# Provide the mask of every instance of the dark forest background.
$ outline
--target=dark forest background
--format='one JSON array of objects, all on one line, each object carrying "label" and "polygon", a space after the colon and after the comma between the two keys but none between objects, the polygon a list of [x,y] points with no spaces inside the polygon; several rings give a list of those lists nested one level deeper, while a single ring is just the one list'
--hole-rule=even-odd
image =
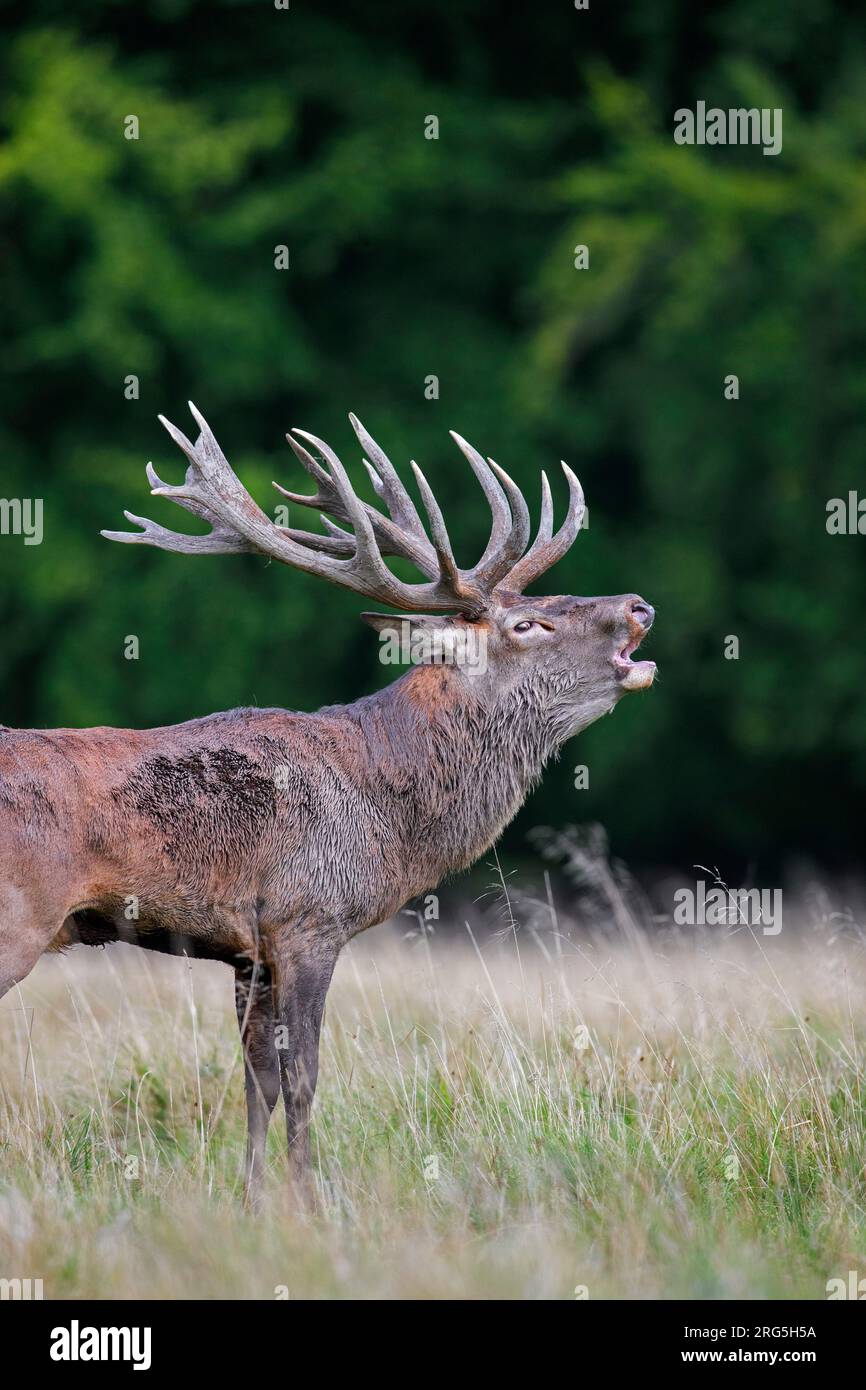
[{"label": "dark forest background", "polygon": [[[866,489],[866,18],[858,5],[752,0],[702,7],[687,0],[507,8],[478,3],[276,7],[265,0],[171,0],[134,4],[35,0],[6,6],[0,105],[0,294],[3,314],[0,497],[44,497],[45,543],[0,536],[0,720],[20,725],[162,724],[247,702],[305,708],[366,693],[389,677],[352,595],[254,558],[195,559],[106,544],[99,528],[121,526],[124,506],[184,529],[185,514],[148,496],[144,464],[179,482],[183,460],[155,419],[161,411],[188,431],[187,397],[205,412],[232,464],[265,508],[277,505],[270,478],[306,490],[283,433],[298,424],[331,441],[361,488],[365,479],[346,414],[354,409],[399,465],[417,457],[436,489],[463,564],[475,558],[487,534],[487,507],[446,430],[455,427],[514,474],[537,509],[539,471],[565,457],[581,476],[590,508],[590,528],[542,588],[583,594],[640,591],[659,611],[650,648],[661,680],[569,746],[508,836],[509,853],[525,854],[531,824],[602,821],[616,852],[638,865],[710,863],[730,877],[804,858],[829,869],[855,866],[861,853],[866,766],[866,535],[827,535],[827,499]],[[672,139],[674,109],[696,103],[783,108],[784,149],[680,147]],[[590,766],[590,789],[573,789],[575,764]],[[590,269],[574,269],[575,245],[590,246]],[[290,269],[274,269],[274,246],[289,246]],[[126,635],[140,637],[140,660],[124,659]],[[724,378],[739,376],[740,400],[725,400]],[[124,139],[124,117],[139,117],[140,139]],[[740,637],[740,660],[724,659],[729,634]],[[426,116],[439,117],[439,140],[424,138]],[[428,376],[439,377],[439,400],[424,398]],[[139,377],[139,399],[124,398],[129,374]]]}]

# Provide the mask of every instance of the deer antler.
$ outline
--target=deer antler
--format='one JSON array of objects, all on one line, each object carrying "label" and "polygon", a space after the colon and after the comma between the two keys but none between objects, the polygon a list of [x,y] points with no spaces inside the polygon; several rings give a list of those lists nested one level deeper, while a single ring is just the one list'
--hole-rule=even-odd
[{"label": "deer antler", "polygon": [[[470,463],[492,510],[492,530],[485,552],[473,570],[462,572],[463,577],[491,594],[496,587],[517,594],[558,561],[573,544],[582,523],[585,507],[581,484],[565,462],[561,463],[569,486],[569,511],[556,537],[552,537],[553,503],[547,475],[542,471],[542,507],[538,533],[530,549],[521,557],[529,535],[529,512],[520,489],[493,460],[487,460],[455,431],[449,433]],[[387,504],[390,519],[365,503],[383,554],[403,556],[432,577],[437,571],[437,559],[412,500],[388,457],[353,413],[348,417],[367,456],[363,460],[378,496]],[[335,525],[330,518],[348,519],[334,483],[312,456],[287,434],[287,440],[320,488],[311,496],[292,492],[275,483],[277,489],[293,502],[318,510],[327,536],[297,530],[287,530],[287,534],[330,554],[350,554],[355,543],[350,533]],[[416,477],[421,472],[413,462]]]},{"label": "deer antler", "polygon": [[[206,422],[193,403],[189,406],[201,432],[194,445],[162,415],[159,419],[190,461],[184,482],[178,486],[166,485],[148,463],[147,474],[153,495],[168,497],[212,526],[205,536],[178,533],[126,511],[125,517],[142,528],[136,532],[102,531],[104,537],[126,543],[140,543],[189,554],[261,553],[307,573],[320,576],[390,606],[417,612],[459,611],[477,616],[486,608],[496,588],[518,592],[565,553],[579,529],[583,506],[579,482],[564,465],[571,492],[570,514],[557,536],[551,540],[552,507],[547,479],[543,478],[542,518],[537,539],[521,561],[529,534],[528,508],[518,486],[493,460],[486,460],[458,436],[454,436],[485,492],[493,517],[491,535],[481,560],[470,570],[458,569],[441,511],[420,467],[411,463],[429,524],[429,537],[412,500],[386,455],[354,416],[349,416],[356,434],[371,461],[365,460],[374,488],[389,510],[388,517],[358,498],[338,457],[323,441],[297,428],[293,433],[319,450],[328,467],[324,467],[290,434],[286,438],[318,489],[311,497],[273,485],[293,502],[321,509],[325,535],[276,526],[257,505],[231,469]],[[409,559],[426,577],[426,583],[402,582],[387,569],[383,554]],[[334,523],[332,516],[350,524],[351,532]]]},{"label": "deer antler", "polygon": [[581,527],[585,510],[584,494],[579,480],[567,464],[561,460],[561,465],[569,487],[569,507],[564,521],[556,535],[552,535],[553,508],[550,487],[546,474],[542,471],[542,501],[538,532],[531,547],[506,576],[508,591],[521,595],[527,586],[562,558],[574,542]]}]

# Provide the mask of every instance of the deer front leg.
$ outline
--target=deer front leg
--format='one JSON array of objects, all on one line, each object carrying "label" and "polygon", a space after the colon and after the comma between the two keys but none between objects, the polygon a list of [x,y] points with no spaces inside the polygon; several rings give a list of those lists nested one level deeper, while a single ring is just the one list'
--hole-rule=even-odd
[{"label": "deer front leg", "polygon": [[337,951],[319,941],[317,950],[307,943],[301,950],[293,950],[279,961],[276,973],[277,1023],[277,1044],[282,1092],[286,1115],[290,1185],[304,1202],[312,1199],[312,1178],[309,1125],[318,1072],[320,1033],[326,995],[333,972]]},{"label": "deer front leg", "polygon": [[38,889],[30,895],[18,887],[0,871],[0,998],[26,977],[63,925],[65,911],[55,895]]},{"label": "deer front leg", "polygon": [[271,971],[260,962],[249,961],[235,967],[235,994],[237,1014],[244,1054],[248,1134],[245,1179],[245,1201],[255,1208],[260,1202],[263,1189],[266,1140],[270,1119],[280,1091],[280,1074],[275,1042],[275,1017]]}]

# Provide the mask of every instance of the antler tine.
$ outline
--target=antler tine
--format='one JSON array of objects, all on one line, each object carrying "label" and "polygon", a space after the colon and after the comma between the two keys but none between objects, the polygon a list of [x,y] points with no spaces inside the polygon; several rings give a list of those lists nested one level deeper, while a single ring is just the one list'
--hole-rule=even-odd
[{"label": "antler tine", "polygon": [[419,540],[429,545],[423,525],[413,501],[389,458],[355,415],[350,412],[349,419],[360,444],[370,459],[365,461],[377,494],[383,498],[396,525]]},{"label": "antler tine", "polygon": [[433,493],[420,467],[412,460],[411,465],[422,499],[429,520],[433,544],[441,572],[456,586],[460,585],[461,575],[457,568],[443,516]]},{"label": "antler tine", "polygon": [[551,539],[553,531],[553,505],[551,489],[546,472],[542,469],[541,476],[541,504],[539,525],[535,540],[525,558],[529,557]]},{"label": "antler tine", "polygon": [[[287,434],[285,442],[291,445],[296,457],[326,495],[335,498],[336,490],[330,474],[322,467],[320,462],[292,435]],[[286,492],[276,481],[274,486],[282,492]],[[289,496],[288,491],[285,496]]]},{"label": "antler tine", "polygon": [[[409,560],[430,579],[438,578],[440,572],[434,551],[415,513],[418,534],[407,532],[368,504],[360,503],[368,515],[382,554],[395,555]],[[274,481],[273,486],[293,503],[329,512],[346,521],[351,520],[342,495],[331,476],[296,439],[287,433],[286,438],[304,467],[315,479],[318,485],[316,492],[310,496],[293,492]],[[378,479],[380,496],[382,484]]]},{"label": "antler tine", "polygon": [[[192,490],[196,500],[202,500],[233,529],[243,529],[238,526],[239,517],[248,518],[258,532],[262,528],[273,528],[273,524],[244,487],[228,463],[208,423],[190,400],[188,406],[200,429],[200,435],[195,445],[193,467],[201,484]],[[202,491],[206,494],[203,499],[199,495]]]},{"label": "antler tine", "polygon": [[492,514],[492,527],[487,546],[481,558],[471,572],[472,579],[485,589],[493,589],[512,565],[519,559],[528,541],[530,528],[529,513],[523,494],[508,474],[491,459],[486,459],[457,432],[451,431],[451,436],[469,462],[487,498]]},{"label": "antler tine", "polygon": [[152,521],[125,510],[123,514],[128,521],[143,528],[138,532],[129,532],[101,530],[101,537],[123,543],[139,543],[181,553],[196,554],[212,553],[218,554],[251,552],[254,548],[241,537],[231,537],[228,532],[216,527],[207,535],[187,535],[175,532]]},{"label": "antler tine", "polygon": [[535,540],[530,548],[522,558],[519,563],[524,566],[538,554],[541,549],[551,539],[553,523],[553,506],[550,486],[546,473],[542,469],[541,478],[541,504],[539,524]]},{"label": "antler tine", "polygon": [[379,550],[367,509],[355,493],[343,465],[333,450],[323,441],[309,432],[296,428],[292,432],[308,441],[322,453],[330,468],[330,477],[346,515],[355,533],[356,559],[373,572],[377,580],[389,581],[393,578],[387,570]]},{"label": "antler tine", "polygon": [[191,464],[195,466],[196,460],[195,449],[183,432],[164,416],[159,414],[157,418],[175,442],[187,456]]},{"label": "antler tine", "polygon": [[340,557],[351,557],[355,551],[355,539],[352,533],[337,525],[323,514],[318,517],[329,534],[324,535],[295,528],[286,527],[280,528],[288,537],[325,553]]},{"label": "antler tine", "polygon": [[247,548],[256,549],[255,537],[238,524],[240,513],[256,531],[271,524],[267,518],[237,478],[224,456],[208,424],[192,402],[187,403],[200,429],[200,434],[194,446],[180,430],[163,416],[157,417],[190,461],[183,484],[176,486],[164,484],[150,464],[147,468],[153,495],[164,496],[212,524],[213,534],[209,537],[186,537],[187,541],[207,539],[212,543],[208,548],[213,553],[214,543],[223,540],[229,548],[224,553],[237,553],[237,537],[242,535],[249,544]]},{"label": "antler tine", "polygon": [[511,525],[507,534],[484,562],[483,566],[479,563],[474,572],[475,579],[486,589],[494,589],[519,559],[526,547],[530,532],[530,521],[528,508],[520,488],[503,469],[491,459],[487,459],[488,464],[502,485],[509,503],[511,515]]},{"label": "antler tine", "polygon": [[349,520],[346,511],[332,478],[313,456],[292,435],[287,433],[285,438],[304,468],[317,483],[317,491],[311,495],[300,494],[286,488],[276,481],[272,481],[272,486],[284,496],[294,503],[314,508],[326,507],[344,519]]},{"label": "antler tine", "polygon": [[550,491],[546,477],[542,473],[543,483],[542,516],[537,537],[531,548],[497,586],[519,594],[532,582],[561,559],[574,542],[581,527],[585,510],[584,494],[579,480],[567,464],[562,462],[562,468],[569,486],[569,505],[566,517],[559,531],[551,539],[552,523],[552,505],[550,501]]},{"label": "antler tine", "polygon": [[192,496],[182,495],[177,489],[163,481],[156,472],[151,461],[146,466],[146,475],[151,488],[151,494],[155,496],[166,496],[191,513],[210,523],[215,527],[220,524],[218,520],[203,502]]},{"label": "antler tine", "polygon": [[366,458],[362,458],[362,462],[368,474],[375,492],[384,501],[386,501],[386,494],[383,482],[373,465]]},{"label": "antler tine", "polygon": [[341,558],[351,558],[355,552],[354,538],[349,533],[345,533],[341,536],[329,536],[294,528],[282,527],[282,534],[319,552]]},{"label": "antler tine", "polygon": [[492,522],[489,540],[476,569],[487,564],[492,556],[498,549],[510,529],[512,521],[511,514],[504,492],[483,456],[461,436],[454,430],[448,432],[466,458],[484,492],[491,510]]},{"label": "antler tine", "polygon": [[345,530],[345,528],[339,526],[324,514],[320,514],[320,519],[325,529],[330,535],[353,540],[351,533]]}]

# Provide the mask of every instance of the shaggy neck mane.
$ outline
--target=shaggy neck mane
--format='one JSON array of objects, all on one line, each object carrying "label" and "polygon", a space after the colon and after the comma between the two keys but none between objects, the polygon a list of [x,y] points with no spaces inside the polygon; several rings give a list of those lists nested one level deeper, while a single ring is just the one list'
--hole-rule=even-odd
[{"label": "shaggy neck mane", "polygon": [[489,847],[520,807],[559,744],[544,713],[543,694],[526,688],[504,695],[493,705],[481,700],[466,677],[452,666],[417,666],[381,692],[346,707],[345,714],[356,721],[363,740],[371,788],[398,835],[411,877],[417,871],[431,887],[445,874],[465,867]]}]

